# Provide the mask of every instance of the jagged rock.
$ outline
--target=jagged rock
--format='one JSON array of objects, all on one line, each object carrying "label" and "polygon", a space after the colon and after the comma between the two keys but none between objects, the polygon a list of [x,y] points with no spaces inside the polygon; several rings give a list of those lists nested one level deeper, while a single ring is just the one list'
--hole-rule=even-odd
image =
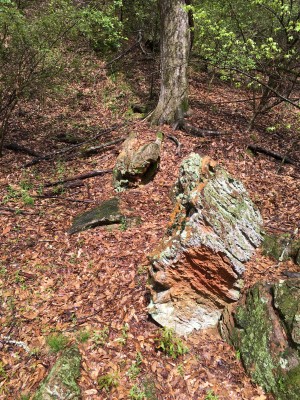
[{"label": "jagged rock", "polygon": [[277,400],[300,400],[300,279],[289,279],[275,284],[258,283],[250,289],[240,301],[236,310],[226,309],[221,322],[221,330],[225,338],[235,346],[247,371],[254,382],[260,385],[268,392],[272,392]]},{"label": "jagged rock", "polygon": [[33,400],[77,400],[81,399],[80,389],[76,381],[80,375],[80,369],[81,357],[77,347],[73,346],[73,347],[66,349],[58,359],[52,368],[49,374],[40,386],[33,398]]},{"label": "jagged rock", "polygon": [[240,295],[241,279],[245,268],[244,263],[248,260],[261,241],[261,230],[262,218],[249,198],[243,185],[229,175],[208,157],[201,158],[198,154],[193,153],[181,164],[178,181],[175,186],[176,204],[166,236],[158,247],[149,257],[151,263],[150,274],[150,287],[152,299],[148,309],[153,318],[161,325],[174,328],[177,333],[186,334],[195,329],[203,329],[216,326],[226,304],[237,301]]},{"label": "jagged rock", "polygon": [[115,197],[104,202],[90,210],[80,215],[75,217],[71,227],[69,230],[69,234],[73,234],[91,228],[102,225],[108,225],[112,224],[121,223],[123,219],[122,215],[119,208],[119,199]]},{"label": "jagged rock", "polygon": [[135,135],[131,133],[124,143],[120,154],[117,159],[113,175],[113,184],[116,191],[119,192],[123,190],[134,186],[140,183],[147,183],[153,178],[159,166],[161,145],[163,138],[162,134],[157,135],[156,141],[139,146],[139,142]]},{"label": "jagged rock", "polygon": [[264,254],[270,256],[279,261],[287,261],[289,258],[297,264],[300,265],[300,239],[294,239],[291,234],[282,234],[280,235],[265,235],[263,241],[262,246]]}]

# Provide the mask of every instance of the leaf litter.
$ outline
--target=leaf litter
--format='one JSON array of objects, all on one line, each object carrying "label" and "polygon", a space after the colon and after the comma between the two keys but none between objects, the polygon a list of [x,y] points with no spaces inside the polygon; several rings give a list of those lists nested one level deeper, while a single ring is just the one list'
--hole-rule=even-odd
[{"label": "leaf litter", "polygon": [[[245,131],[250,112],[244,103],[232,104],[213,108],[199,104],[200,99],[210,102],[245,98],[243,92],[216,80],[208,89],[209,78],[204,74],[195,74],[191,79],[191,103],[193,111],[190,122],[200,128],[222,130],[225,134],[217,138],[202,138],[192,137],[168,127],[150,127],[145,121],[130,119],[127,125],[98,140],[99,145],[134,131],[144,140],[153,140],[158,130],[166,135],[175,135],[182,145],[180,156],[176,154],[175,144],[167,139],[163,143],[160,170],[151,183],[120,193],[120,201],[129,214],[139,217],[139,224],[122,227],[118,226],[100,227],[71,236],[66,233],[75,215],[89,209],[90,203],[70,202],[64,199],[89,200],[98,203],[115,195],[110,175],[87,179],[81,187],[69,189],[54,198],[34,198],[34,204],[25,204],[19,191],[23,181],[30,183],[29,196],[33,196],[43,188],[43,183],[97,169],[113,168],[119,149],[118,145],[86,159],[71,155],[68,159],[46,161],[22,170],[23,162],[31,160],[26,156],[6,151],[0,162],[0,197],[2,201],[0,211],[1,253],[0,258],[1,322],[0,349],[0,399],[18,399],[33,394],[54,363],[57,356],[47,347],[47,338],[54,334],[63,334],[69,344],[77,342],[82,356],[81,376],[79,382],[83,399],[128,399],[134,385],[148,399],[181,400],[205,399],[210,390],[221,400],[233,399],[262,400],[271,399],[247,377],[233,348],[224,342],[215,331],[196,333],[184,340],[190,351],[176,360],[157,350],[156,342],[161,329],[150,320],[146,310],[149,300],[147,285],[147,254],[157,245],[164,234],[172,208],[171,190],[177,176],[180,163],[192,150],[206,154],[218,161],[232,174],[243,182],[264,217],[266,231],[274,232],[293,231],[299,223],[299,167],[290,165],[279,166],[278,162],[262,155],[255,156],[247,152],[247,147],[254,139],[262,145],[283,152],[294,138],[292,131],[275,137],[267,133],[267,125],[290,121],[295,125],[294,135],[300,135],[296,117],[284,106],[261,119],[260,124],[250,132]],[[47,98],[42,110],[30,102],[23,105],[26,112],[24,119],[11,125],[12,138],[42,153],[56,151],[60,145],[53,138],[60,132],[70,132],[85,138],[99,126],[103,128],[123,121],[135,95],[127,89],[128,93],[117,111],[103,101],[93,102],[93,107],[84,107],[66,99],[61,103]],[[245,288],[260,279],[277,280],[283,269],[297,270],[290,262],[278,265],[258,252],[248,264],[245,279]],[[103,73],[93,73],[94,84],[88,90],[88,95],[100,99],[103,90],[109,88],[116,99],[121,89]],[[99,388],[98,379],[106,375],[113,376],[116,383],[109,392]],[[128,372],[137,359],[137,353],[141,358],[139,370],[133,381]],[[143,85],[137,80],[146,72],[138,63],[134,85]],[[300,150],[298,145],[290,155],[300,163]],[[23,342],[30,350],[14,345],[12,341]],[[76,90],[81,90],[80,84],[76,83]],[[4,207],[15,210],[5,212]]]}]

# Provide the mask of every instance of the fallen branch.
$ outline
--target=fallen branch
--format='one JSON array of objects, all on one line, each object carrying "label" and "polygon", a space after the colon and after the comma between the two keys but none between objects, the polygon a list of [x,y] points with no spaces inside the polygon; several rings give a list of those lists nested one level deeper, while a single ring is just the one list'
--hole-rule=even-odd
[{"label": "fallen branch", "polygon": [[67,182],[61,185],[60,185],[51,191],[47,192],[44,192],[43,195],[48,196],[56,195],[61,194],[67,189],[71,189],[80,187],[84,186],[84,183],[80,180],[77,180],[73,181]]},{"label": "fallen branch", "polygon": [[85,144],[90,143],[96,140],[101,136],[103,135],[111,132],[117,130],[125,125],[125,123],[121,123],[123,124],[114,125],[113,127],[106,129],[104,129],[97,133],[96,135],[89,139],[81,143],[75,144],[67,148],[42,156],[35,158],[31,161],[23,165],[23,169],[34,165],[42,161],[48,161],[59,155],[61,155],[73,151],[79,147],[83,146]]},{"label": "fallen branch", "polygon": [[226,134],[219,131],[205,129],[201,129],[192,125],[187,123],[187,122],[184,121],[179,124],[178,129],[179,129],[183,131],[189,135],[197,137],[207,137],[212,136],[210,137],[223,135]]},{"label": "fallen branch", "polygon": [[20,209],[16,209],[8,207],[0,207],[0,211],[4,211],[17,214],[31,214],[25,211]]},{"label": "fallen branch", "polygon": [[94,201],[92,200],[79,200],[65,197],[61,197],[53,195],[37,195],[32,197],[35,197],[33,198],[46,199],[54,199],[64,201],[80,203],[94,203]]},{"label": "fallen branch", "polygon": [[99,145],[100,146],[95,146],[85,149],[82,150],[82,155],[85,156],[89,156],[95,154],[101,150],[103,150],[103,149],[114,145],[121,142],[125,141],[125,138],[120,138],[115,140]]},{"label": "fallen branch", "polygon": [[23,348],[26,352],[30,353],[30,349],[26,343],[21,341],[12,340],[10,337],[6,336],[4,337],[0,337],[0,341],[1,343],[14,345]]},{"label": "fallen branch", "polygon": [[49,182],[44,185],[44,187],[51,187],[59,185],[62,185],[68,182],[87,179],[98,176],[101,176],[107,173],[110,173],[114,170],[110,169],[107,169],[109,170],[96,170],[88,172],[84,174],[77,175],[66,179],[53,182]]},{"label": "fallen branch", "polygon": [[168,135],[167,138],[175,143],[177,147],[176,150],[176,154],[180,156],[181,152],[181,144],[178,139],[174,136],[172,135]]},{"label": "fallen branch", "polygon": [[27,147],[20,145],[16,143],[10,143],[5,145],[4,144],[4,148],[17,152],[19,152],[35,157],[41,157],[41,155],[32,150],[27,148]]},{"label": "fallen branch", "polygon": [[255,153],[261,153],[269,156],[277,160],[283,161],[281,162],[283,163],[287,163],[291,164],[296,165],[296,162],[290,158],[286,156],[284,156],[280,154],[267,149],[263,148],[259,146],[253,145],[248,145],[247,149],[248,149]]}]

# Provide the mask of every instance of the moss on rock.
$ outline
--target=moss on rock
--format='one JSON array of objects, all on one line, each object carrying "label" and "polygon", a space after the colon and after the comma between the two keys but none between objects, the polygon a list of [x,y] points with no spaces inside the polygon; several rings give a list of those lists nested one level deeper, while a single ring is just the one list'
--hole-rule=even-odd
[{"label": "moss on rock", "polygon": [[101,225],[107,225],[115,223],[120,223],[123,217],[120,211],[119,206],[119,198],[114,197],[106,201],[105,201],[98,206],[74,218],[71,228],[69,229],[69,233],[72,234],[95,227]]},{"label": "moss on rock", "polygon": [[290,279],[283,282],[274,285],[274,305],[280,314],[283,322],[285,326],[286,330],[289,335],[289,339],[293,341],[294,345],[300,349],[300,279]]},{"label": "moss on rock", "polygon": [[299,326],[299,308],[300,280],[292,279],[272,285],[258,283],[250,289],[233,314],[230,329],[226,326],[230,341],[240,353],[245,368],[254,382],[260,385],[268,392],[272,392],[277,400],[300,400],[300,381]]},{"label": "moss on rock", "polygon": [[58,359],[52,368],[49,374],[40,386],[33,398],[33,400],[78,400],[81,398],[80,389],[76,381],[80,375],[80,368],[81,358],[78,347],[74,346],[65,350]]},{"label": "moss on rock", "polygon": [[288,261],[286,260],[291,259],[300,266],[300,240],[294,240],[290,234],[273,235],[265,234],[262,245],[264,255],[270,256],[277,260],[282,261]]}]

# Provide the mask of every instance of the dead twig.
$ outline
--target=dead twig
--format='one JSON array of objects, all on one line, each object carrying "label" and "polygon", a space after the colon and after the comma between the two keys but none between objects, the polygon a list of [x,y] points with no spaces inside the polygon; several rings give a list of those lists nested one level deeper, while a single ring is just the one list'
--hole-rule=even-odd
[{"label": "dead twig", "polygon": [[288,157],[282,155],[273,151],[263,148],[259,146],[253,145],[248,145],[247,149],[251,150],[254,153],[261,153],[269,156],[277,160],[279,160],[285,163],[296,165],[296,162],[292,159]]},{"label": "dead twig", "polygon": [[18,214],[34,214],[21,209],[16,209],[9,207],[0,207],[0,211],[2,210],[6,212]]},{"label": "dead twig", "polygon": [[35,157],[41,157],[41,155],[35,152],[35,151],[28,148],[24,146],[20,145],[16,143],[11,143],[4,145],[4,148],[17,152],[19,152]]},{"label": "dead twig", "polygon": [[110,128],[105,129],[101,130],[95,135],[91,138],[81,143],[75,144],[73,145],[58,151],[35,158],[29,162],[23,165],[23,169],[34,165],[42,161],[48,161],[56,157],[57,156],[65,154],[75,150],[76,149],[88,143],[90,143],[96,140],[101,136],[117,130],[124,126],[127,123],[123,123],[121,124],[115,125]]},{"label": "dead twig", "polygon": [[126,138],[122,137],[122,138],[117,139],[100,145],[98,146],[89,147],[89,148],[82,150],[82,155],[85,156],[89,156],[97,153],[105,148],[112,146],[121,142],[125,141]]},{"label": "dead twig", "polygon": [[19,341],[13,340],[8,336],[3,336],[5,337],[0,337],[0,342],[4,344],[8,344],[16,346],[23,348],[26,352],[30,353],[30,349],[26,343],[22,341]]},{"label": "dead twig", "polygon": [[53,182],[49,182],[44,185],[44,187],[51,187],[55,186],[62,185],[68,182],[74,181],[87,179],[98,176],[101,176],[107,173],[111,173],[113,170],[111,169],[107,169],[109,170],[98,170],[90,171],[84,174],[80,174],[66,179]]},{"label": "dead twig", "polygon": [[95,201],[91,200],[82,200],[70,198],[65,197],[61,197],[53,195],[37,195],[32,197],[42,199],[53,199],[57,200],[70,202],[83,203],[95,203]]},{"label": "dead twig", "polygon": [[179,124],[178,128],[189,135],[197,137],[211,137],[223,135],[226,134],[219,131],[204,129],[199,128],[184,121],[183,121]]}]

